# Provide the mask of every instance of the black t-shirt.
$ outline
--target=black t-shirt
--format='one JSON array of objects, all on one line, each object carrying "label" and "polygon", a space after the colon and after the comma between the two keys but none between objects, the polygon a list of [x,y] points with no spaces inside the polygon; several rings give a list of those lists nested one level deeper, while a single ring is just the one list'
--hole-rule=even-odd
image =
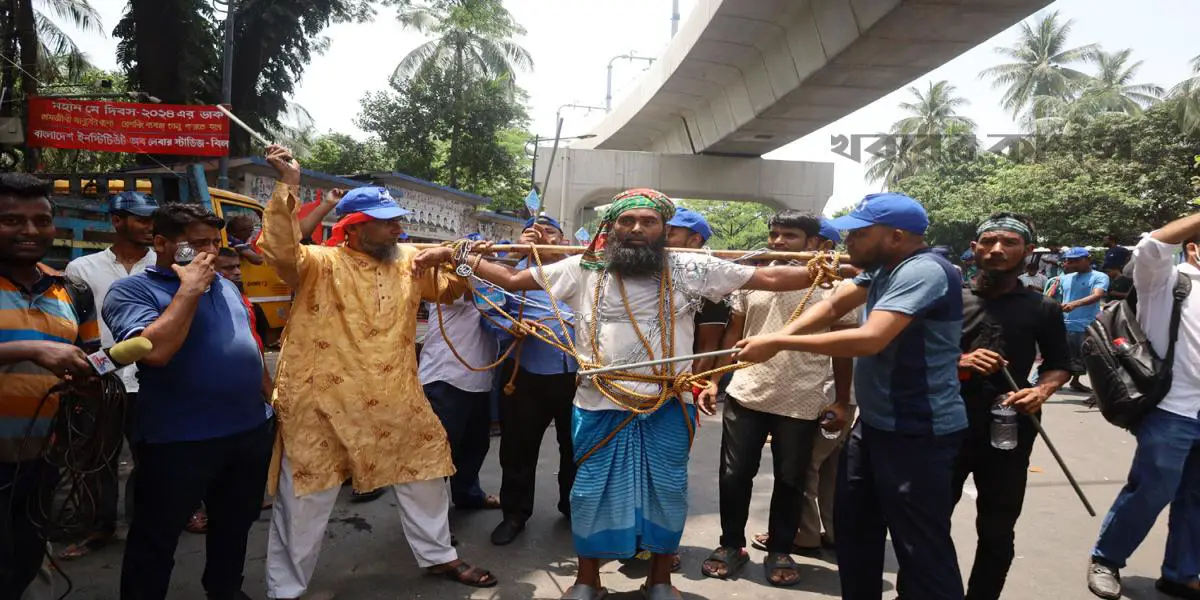
[{"label": "black t-shirt", "polygon": [[1112,280],[1106,299],[1110,301],[1124,298],[1133,290],[1133,281],[1131,277],[1121,275]]},{"label": "black t-shirt", "polygon": [[[964,353],[983,348],[998,352],[1009,361],[1008,369],[1019,386],[1029,388],[1028,375],[1040,350],[1043,360],[1038,372],[1054,370],[1068,370],[1069,358],[1065,328],[1061,307],[1058,303],[1035,292],[1024,288],[990,299],[979,296],[975,290],[964,290],[964,329],[960,346]],[[973,372],[968,380],[962,382],[961,393],[969,410],[988,410],[999,395],[1012,390],[1001,372],[988,378]]]}]

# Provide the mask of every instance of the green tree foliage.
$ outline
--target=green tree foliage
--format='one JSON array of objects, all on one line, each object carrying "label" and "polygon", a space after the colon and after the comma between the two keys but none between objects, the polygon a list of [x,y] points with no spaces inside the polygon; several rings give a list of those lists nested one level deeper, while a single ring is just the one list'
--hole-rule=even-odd
[{"label": "green tree foliage", "polygon": [[528,165],[524,155],[527,119],[522,96],[513,94],[506,81],[478,78],[460,81],[454,73],[430,67],[420,77],[394,82],[393,89],[369,94],[362,99],[357,125],[382,141],[394,159],[394,170],[491,198],[495,209],[518,209],[527,191]]},{"label": "green tree foliage", "polygon": [[713,231],[713,235],[708,242],[709,247],[719,250],[735,249],[748,250],[766,247],[768,228],[767,224],[774,211],[763,205],[752,202],[717,201],[699,200],[682,200],[680,204],[703,215]]},{"label": "green tree foliage", "polygon": [[926,90],[910,87],[911,100],[899,105],[909,115],[893,124],[882,152],[872,156],[867,165],[866,178],[890,186],[902,179],[928,170],[948,161],[968,160],[976,152],[978,143],[975,133],[975,122],[958,113],[959,109],[969,104],[968,100],[956,94],[956,88],[944,80],[929,85]]},{"label": "green tree foliage", "polygon": [[[133,166],[133,157],[129,154],[68,149],[45,148],[41,150],[39,170],[51,173],[105,173]],[[128,91],[127,81],[123,74],[94,68],[90,68],[74,77],[71,84],[54,88],[54,95],[81,95],[91,93],[119,93]]]},{"label": "green tree foliage", "polygon": [[359,141],[346,134],[331,133],[317,137],[306,154],[302,155],[303,164],[306,168],[337,175],[350,176],[363,173],[390,172],[395,166],[395,159],[384,144],[374,137],[365,141]]},{"label": "green tree foliage", "polygon": [[901,180],[895,188],[920,200],[931,214],[930,240],[935,243],[961,247],[973,236],[975,224],[991,212],[1006,209],[1030,215],[1043,237],[1083,245],[1100,243],[1102,235],[1117,228],[1126,237],[1156,228],[1188,211],[1192,190],[1190,163],[1200,150],[1200,138],[1184,136],[1174,116],[1173,101],[1152,108],[1137,116],[1114,113],[1095,118],[1081,127],[1056,136],[1036,140],[1040,152],[1033,162],[1018,163],[1001,156],[985,153],[970,161],[944,164],[932,171]]},{"label": "green tree foliage", "polygon": [[[1000,104],[1015,116],[1033,107],[1035,100],[1040,97],[1067,101],[1088,79],[1088,75],[1072,66],[1092,59],[1098,47],[1094,44],[1068,49],[1068,42],[1072,21],[1061,22],[1056,11],[1033,23],[1021,22],[1018,41],[1011,47],[996,48],[996,53],[1012,61],[984,70],[980,76],[992,79],[994,88],[1006,90]],[[1034,118],[1043,116],[1035,111]]]},{"label": "green tree foliage", "polygon": [[[280,117],[289,109],[289,98],[313,55],[322,52],[330,42],[320,34],[331,23],[367,21],[374,16],[373,3],[366,0],[296,0],[277,2],[239,0],[233,2],[235,19],[232,105],[238,116],[259,131],[281,129]],[[132,86],[170,103],[216,103],[220,101],[223,36],[223,19],[213,11],[211,0],[129,0],[126,12],[113,34],[120,39],[118,61],[128,70]],[[248,135],[236,127],[232,130],[232,152],[247,153],[251,147]]]},{"label": "green tree foliage", "polygon": [[1200,135],[1200,54],[1190,60],[1190,64],[1192,75],[1172,88],[1169,94],[1171,98],[1179,101],[1175,106],[1175,115],[1184,130],[1194,135]]}]

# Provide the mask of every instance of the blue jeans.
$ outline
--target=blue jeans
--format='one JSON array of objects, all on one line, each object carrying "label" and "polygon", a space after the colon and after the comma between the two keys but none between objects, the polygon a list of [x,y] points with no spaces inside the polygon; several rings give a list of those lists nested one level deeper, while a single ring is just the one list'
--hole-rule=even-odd
[{"label": "blue jeans", "polygon": [[1098,540],[1092,554],[1095,561],[1115,569],[1123,568],[1128,558],[1144,539],[1163,509],[1170,503],[1168,535],[1162,569],[1162,578],[1179,583],[1195,582],[1200,571],[1200,420],[1177,415],[1157,408],[1144,418],[1136,430],[1138,444],[1127,481],[1104,520]]}]

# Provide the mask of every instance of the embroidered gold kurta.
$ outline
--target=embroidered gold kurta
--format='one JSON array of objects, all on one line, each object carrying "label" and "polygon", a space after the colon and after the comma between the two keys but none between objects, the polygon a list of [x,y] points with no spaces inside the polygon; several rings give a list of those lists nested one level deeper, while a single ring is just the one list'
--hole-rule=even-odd
[{"label": "embroidered gold kurta", "polygon": [[267,262],[296,293],[283,338],[272,405],[278,417],[279,432],[270,480],[273,494],[282,450],[286,451],[298,496],[336,487],[351,476],[356,490],[369,491],[383,486],[444,477],[454,473],[447,436],[418,383],[415,349],[416,314],[421,300],[449,302],[465,293],[467,283],[447,269],[431,270],[418,280],[412,276],[412,261],[418,250],[401,244],[397,261],[385,262],[347,248],[302,245],[297,215],[300,204],[287,185],[278,182],[265,212],[260,247]]}]

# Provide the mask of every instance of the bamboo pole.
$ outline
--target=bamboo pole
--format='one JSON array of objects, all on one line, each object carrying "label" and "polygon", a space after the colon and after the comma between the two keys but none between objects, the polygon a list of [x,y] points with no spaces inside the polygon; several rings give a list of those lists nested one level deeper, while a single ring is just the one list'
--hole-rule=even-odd
[{"label": "bamboo pole", "polygon": [[[759,253],[742,250],[715,250],[684,248],[665,248],[670,252],[682,252],[708,254],[720,258],[731,260],[740,259],[750,254],[754,254],[748,258],[755,260],[789,260],[807,262],[815,257],[820,253],[808,251],[802,252],[767,251]],[[583,253],[587,248],[582,246],[535,245],[504,244],[490,246],[489,251],[494,253],[505,252],[529,252],[531,247],[536,248],[539,254],[566,254],[570,255]],[[419,249],[436,248],[442,244],[426,243],[416,243],[411,245]],[[849,258],[845,255],[838,255],[838,259],[844,263]]]}]

